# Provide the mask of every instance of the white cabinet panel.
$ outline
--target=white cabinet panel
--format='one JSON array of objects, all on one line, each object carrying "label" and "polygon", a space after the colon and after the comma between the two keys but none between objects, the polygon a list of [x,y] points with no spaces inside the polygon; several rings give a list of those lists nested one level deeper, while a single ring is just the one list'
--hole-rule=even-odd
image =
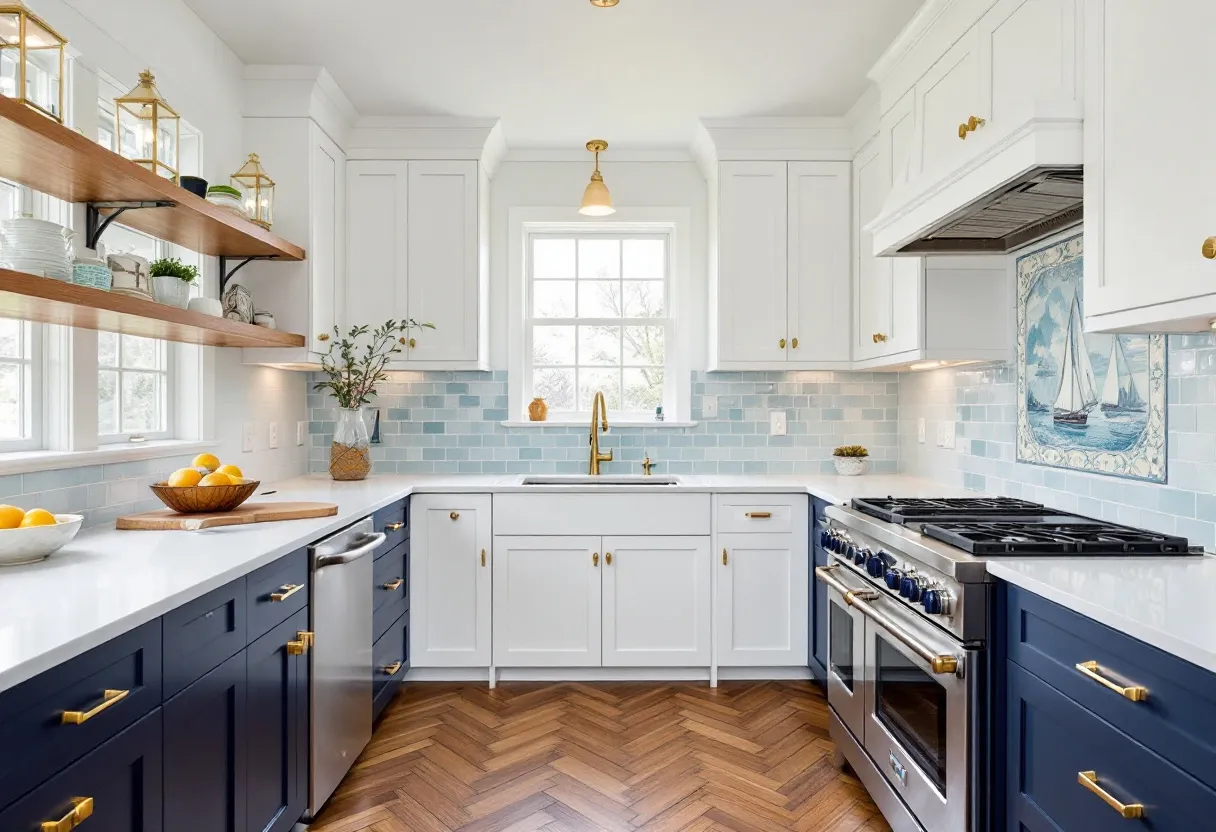
[{"label": "white cabinet panel", "polygon": [[308,253],[312,277],[311,327],[306,334],[313,352],[324,352],[327,346],[314,340],[320,333],[330,333],[341,318],[336,306],[344,292],[341,280],[345,270],[344,238],[338,232],[345,227],[345,159],[340,149],[317,126],[311,125],[313,141],[310,152],[311,186],[310,190],[312,231]]},{"label": "white cabinet panel", "polygon": [[603,665],[607,667],[676,666],[708,666],[710,662],[711,557],[709,537],[605,537],[602,544],[605,551],[603,575]]},{"label": "white cabinet panel", "polygon": [[599,667],[601,658],[601,608],[600,537],[509,537],[497,536],[494,545],[494,582],[493,597],[494,665],[501,667]]},{"label": "white cabinet panel", "polygon": [[478,164],[474,161],[410,161],[408,177],[408,300],[406,306],[410,317],[421,323],[433,323],[436,328],[415,333],[415,346],[408,350],[407,361],[476,362],[478,358],[480,286],[478,233]]},{"label": "white cabinet panel", "polygon": [[411,501],[411,583],[411,665],[415,667],[488,667],[491,662],[491,501],[489,495],[453,495],[416,495]]},{"label": "white cabinet panel", "polygon": [[788,337],[786,356],[792,367],[798,363],[849,362],[851,357],[850,204],[850,162],[791,162],[788,166],[787,196],[788,200]]},{"label": "white cabinet panel", "polygon": [[408,162],[352,161],[347,164],[347,192],[348,224],[347,228],[348,274],[344,327],[359,325],[379,325],[390,318],[408,318],[407,283],[407,234]]},{"label": "white cabinet panel", "polygon": [[785,360],[787,285],[787,172],[785,162],[723,162],[719,167],[718,358],[720,362],[740,362],[763,363]]},{"label": "white cabinet panel", "polygon": [[877,216],[890,189],[890,172],[885,143],[881,135],[864,148],[854,161],[853,213],[856,236],[854,255],[854,359],[862,360],[880,356],[886,349],[873,336],[878,333],[888,333],[892,327],[891,312],[892,307],[891,258],[877,258],[873,252],[873,234],[865,229],[867,224]]},{"label": "white cabinet panel", "polygon": [[986,119],[987,113],[979,111],[979,44],[978,29],[973,28],[943,55],[917,84],[915,90],[919,129],[917,135],[919,153],[909,174],[914,177],[922,173],[936,175],[952,168],[968,154],[968,149],[959,135],[959,126],[973,116]]},{"label": "white cabinet panel", "polygon": [[990,123],[983,128],[984,132],[1004,135],[1022,125],[1036,113],[1036,103],[1049,105],[1077,100],[1080,86],[1077,58],[1077,0],[999,0],[978,23],[980,78],[978,116],[986,113]]}]

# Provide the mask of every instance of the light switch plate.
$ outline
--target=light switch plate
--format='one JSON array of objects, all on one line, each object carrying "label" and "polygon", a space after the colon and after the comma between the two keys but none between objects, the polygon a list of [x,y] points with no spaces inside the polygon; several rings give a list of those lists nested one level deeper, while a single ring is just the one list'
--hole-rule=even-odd
[{"label": "light switch plate", "polygon": [[943,448],[952,449],[955,447],[955,422],[949,421],[944,423]]},{"label": "light switch plate", "polygon": [[305,443],[305,439],[307,432],[307,421],[298,421],[296,431],[296,446],[303,446]]},{"label": "light switch plate", "polygon": [[718,405],[718,399],[716,395],[712,395],[704,397],[702,405],[702,413],[705,418],[716,418],[719,412]]},{"label": "light switch plate", "polygon": [[268,439],[268,447],[271,449],[277,449],[278,445],[278,427],[277,422],[269,422]]},{"label": "light switch plate", "polygon": [[936,439],[935,443],[938,448],[945,447],[945,422],[939,422],[936,427]]},{"label": "light switch plate", "polygon": [[922,444],[926,442],[926,420],[922,417],[917,420],[917,434],[918,442]]},{"label": "light switch plate", "polygon": [[770,411],[770,434],[774,436],[783,436],[787,434],[787,419],[785,411]]},{"label": "light switch plate", "polygon": [[242,452],[252,452],[254,449],[256,424],[253,422],[245,422],[243,426],[242,447]]}]

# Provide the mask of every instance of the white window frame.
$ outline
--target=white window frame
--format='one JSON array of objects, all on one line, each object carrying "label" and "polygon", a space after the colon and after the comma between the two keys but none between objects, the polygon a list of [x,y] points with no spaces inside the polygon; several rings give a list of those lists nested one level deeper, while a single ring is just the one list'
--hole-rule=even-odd
[{"label": "white window frame", "polygon": [[[591,411],[553,412],[544,423],[528,422],[527,405],[532,399],[532,325],[624,324],[665,325],[664,422],[656,422],[652,413],[609,411],[609,421],[619,425],[642,425],[660,427],[685,427],[689,425],[690,375],[689,323],[691,316],[688,272],[691,211],[687,208],[621,208],[609,219],[583,217],[571,208],[513,208],[509,210],[509,356],[508,425],[536,427],[587,423]],[[531,241],[536,237],[604,236],[612,238],[666,237],[667,242],[666,317],[657,319],[579,319],[533,318],[531,312]]]},{"label": "white window frame", "polygon": [[[117,366],[101,365],[100,354],[97,363],[97,372],[116,372],[118,376],[116,389],[121,425],[123,372],[128,371],[160,374],[162,379],[163,400],[162,404],[164,429],[158,431],[102,433],[100,425],[100,414],[98,410],[98,445],[104,445],[128,442],[137,442],[173,438],[176,410],[175,356],[172,342],[159,341],[161,352],[161,369],[152,369],[128,367],[122,365],[121,345],[123,336],[119,335],[119,360]],[[144,339],[156,341],[159,339]]]},{"label": "white window frame", "polygon": [[[26,343],[26,357],[18,359],[6,358],[0,359],[0,363],[19,363],[28,369],[23,373],[22,388],[23,421],[27,422],[27,435],[20,439],[0,439],[0,453],[36,450],[44,447],[44,436],[45,392],[44,379],[46,364],[44,345],[46,334],[44,325],[36,322],[22,321],[24,328],[23,339]],[[0,180],[0,186],[12,190],[15,203],[15,216],[27,211],[40,219],[46,218],[47,200],[29,189],[7,180]]]}]

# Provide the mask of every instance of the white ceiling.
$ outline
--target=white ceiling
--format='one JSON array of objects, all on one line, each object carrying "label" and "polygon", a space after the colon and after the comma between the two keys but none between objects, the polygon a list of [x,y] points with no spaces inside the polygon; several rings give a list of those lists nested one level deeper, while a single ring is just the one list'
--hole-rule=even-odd
[{"label": "white ceiling", "polygon": [[921,0],[621,0],[616,8],[598,9],[585,0],[247,0],[185,0],[245,63],[324,64],[363,115],[445,115],[500,118],[510,147],[580,147],[588,137],[603,136],[615,147],[687,147],[698,117],[844,114],[865,88],[864,74],[919,6]]}]

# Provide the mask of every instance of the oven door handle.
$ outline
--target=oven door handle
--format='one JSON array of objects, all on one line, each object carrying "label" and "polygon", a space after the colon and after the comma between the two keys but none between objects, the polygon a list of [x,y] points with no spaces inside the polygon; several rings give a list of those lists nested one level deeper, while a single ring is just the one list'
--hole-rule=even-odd
[{"label": "oven door handle", "polygon": [[939,675],[962,675],[962,661],[960,657],[945,651],[938,651],[904,628],[893,618],[869,603],[881,595],[878,591],[866,589],[860,590],[852,589],[838,579],[834,573],[840,569],[839,565],[815,567],[816,578],[841,594],[848,605],[854,607],[864,616],[874,621],[892,636],[914,652],[927,663],[932,673]]}]

